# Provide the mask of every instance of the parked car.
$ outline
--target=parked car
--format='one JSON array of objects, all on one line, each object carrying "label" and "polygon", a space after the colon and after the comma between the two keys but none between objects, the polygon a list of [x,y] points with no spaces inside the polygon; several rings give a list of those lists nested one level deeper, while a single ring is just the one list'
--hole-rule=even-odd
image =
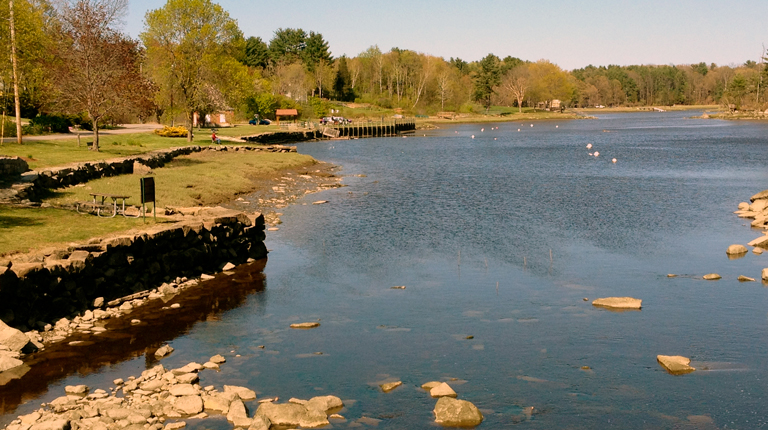
[{"label": "parked car", "polygon": [[271,124],[271,120],[267,119],[262,119],[254,118],[250,120],[249,119],[249,124],[252,125],[269,125]]}]

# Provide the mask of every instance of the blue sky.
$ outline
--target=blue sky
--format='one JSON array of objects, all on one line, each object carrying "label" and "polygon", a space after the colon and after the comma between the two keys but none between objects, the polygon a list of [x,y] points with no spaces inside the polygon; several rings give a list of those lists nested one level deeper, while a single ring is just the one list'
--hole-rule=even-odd
[{"label": "blue sky", "polygon": [[[268,42],[277,28],[301,28],[321,33],[329,43],[334,56],[354,56],[372,45],[378,45],[384,52],[393,47],[405,48],[446,58],[459,57],[468,61],[477,60],[490,53],[503,57],[509,55],[528,60],[547,59],[568,70],[588,65],[671,64],[699,63],[740,64],[750,59],[758,62],[763,43],[768,44],[768,0],[631,1],[615,0],[568,1],[564,0],[488,0],[464,1],[448,0],[410,1],[396,0],[372,2],[352,1],[283,1],[265,2],[218,0],[219,4],[237,21],[245,36],[258,36]],[[145,12],[164,6],[165,0],[130,0],[126,29],[134,38],[142,31]]]}]

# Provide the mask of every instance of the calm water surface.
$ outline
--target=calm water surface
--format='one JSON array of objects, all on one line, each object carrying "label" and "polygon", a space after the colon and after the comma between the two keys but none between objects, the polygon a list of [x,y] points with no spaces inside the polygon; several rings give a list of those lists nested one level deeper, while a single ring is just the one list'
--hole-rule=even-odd
[{"label": "calm water surface", "polygon": [[[417,387],[426,381],[447,380],[462,399],[474,402],[486,415],[481,428],[713,428],[764,428],[768,386],[768,291],[760,282],[738,283],[736,277],[742,274],[756,278],[768,263],[767,255],[729,260],[724,251],[730,243],[745,243],[762,234],[731,213],[739,202],[768,187],[768,124],[688,119],[693,113],[604,114],[598,120],[460,125],[404,138],[317,142],[298,145],[300,152],[343,166],[345,187],[305,197],[302,203],[285,209],[281,229],[267,236],[270,258],[264,270],[264,286],[252,290],[237,308],[218,310],[170,340],[176,352],[162,361],[169,368],[223,352],[229,358],[220,373],[204,372],[200,385],[243,384],[265,396],[302,398],[331,393],[345,399],[347,421],[331,427],[346,428],[362,416],[379,419],[378,429],[432,428],[434,400]],[[97,387],[138,372],[153,363],[141,356],[55,381],[47,392],[12,411],[15,416],[63,393],[62,385],[82,383]],[[643,299],[643,311],[615,312],[594,308],[582,298],[631,296]],[[656,354],[690,356],[699,371],[683,376],[668,375],[656,362]],[[320,320],[321,328],[305,331],[287,329],[290,322]],[[403,386],[388,394],[380,393],[378,383],[402,379]],[[702,281],[699,276],[715,271],[724,277],[719,282]],[[222,420],[199,426],[230,427]],[[588,156],[587,142],[601,155]],[[328,205],[310,205],[317,199],[330,200]],[[535,407],[532,417],[522,413],[529,405]]]}]

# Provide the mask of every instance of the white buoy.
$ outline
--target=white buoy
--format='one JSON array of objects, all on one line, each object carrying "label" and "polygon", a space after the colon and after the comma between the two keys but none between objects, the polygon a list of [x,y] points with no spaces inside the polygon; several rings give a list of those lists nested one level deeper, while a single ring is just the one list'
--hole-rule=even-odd
[{"label": "white buoy", "polygon": [[598,157],[599,156],[599,152],[596,151],[594,154],[595,157]]},{"label": "white buoy", "polygon": [[481,128],[481,132],[484,132],[484,128]]},{"label": "white buoy", "polygon": [[559,125],[556,125],[556,128],[559,128]]},{"label": "white buoy", "polygon": [[586,146],[587,149],[591,149],[592,148],[592,144],[590,143],[589,142]]},{"label": "white buoy", "polygon": [[591,153],[588,153],[589,156],[593,156],[593,153],[589,152]]},{"label": "white buoy", "polygon": [[473,139],[476,137],[473,135],[470,137]]},{"label": "white buoy", "polygon": [[494,140],[497,140],[497,138],[494,138]]},{"label": "white buoy", "polygon": [[617,161],[616,157],[615,159],[614,157],[612,160],[613,163],[616,163]]},{"label": "white buoy", "polygon": [[529,125],[532,127],[535,125],[531,124]]},{"label": "white buoy", "polygon": [[519,132],[522,130],[520,129],[516,130]]}]

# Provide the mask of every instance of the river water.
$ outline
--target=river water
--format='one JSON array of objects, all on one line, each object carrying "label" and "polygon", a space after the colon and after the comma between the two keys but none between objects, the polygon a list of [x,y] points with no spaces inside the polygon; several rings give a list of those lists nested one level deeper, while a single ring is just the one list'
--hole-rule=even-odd
[{"label": "river water", "polygon": [[[765,426],[768,389],[768,290],[759,282],[761,268],[768,267],[768,255],[749,255],[730,261],[724,251],[732,242],[745,244],[762,233],[732,213],[739,202],[768,187],[768,124],[690,119],[696,112],[605,114],[594,120],[459,125],[398,138],[300,143],[298,151],[341,166],[345,187],[307,196],[299,204],[285,208],[279,231],[268,233],[269,260],[262,275],[245,277],[246,292],[228,307],[208,298],[197,321],[180,327],[167,340],[177,350],[161,362],[170,368],[221,353],[229,358],[219,373],[204,371],[200,385],[246,384],[264,397],[303,398],[333,393],[345,400],[347,422],[333,422],[332,429],[377,423],[380,429],[434,428],[432,410],[436,401],[418,387],[431,380],[447,381],[462,399],[475,403],[486,416],[481,428],[695,428],[760,428]],[[114,378],[135,375],[155,362],[135,351],[124,358],[59,377],[45,389],[23,397],[21,407],[5,409],[7,419],[63,394],[63,386],[80,383],[103,388]],[[591,306],[591,299],[612,296],[632,296],[643,300],[642,311],[614,312]],[[656,363],[657,354],[691,356],[696,373],[671,376]],[[290,330],[289,323],[318,320],[322,326],[312,330]],[[230,428],[222,419],[187,425],[193,428]],[[404,386],[383,394],[377,384],[400,380]],[[700,276],[716,271],[724,279],[704,282]],[[735,277],[743,274],[759,281],[739,284]],[[320,198],[329,204],[311,205]]]}]

